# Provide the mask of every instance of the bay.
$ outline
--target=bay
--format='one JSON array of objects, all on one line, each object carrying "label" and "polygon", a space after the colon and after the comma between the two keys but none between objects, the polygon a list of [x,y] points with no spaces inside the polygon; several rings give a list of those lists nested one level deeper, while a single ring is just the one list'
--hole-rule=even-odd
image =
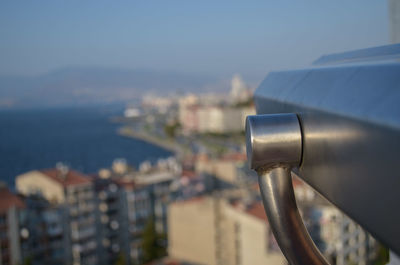
[{"label": "bay", "polygon": [[117,130],[120,124],[110,123],[110,116],[120,114],[116,111],[105,108],[93,108],[67,109],[25,110],[14,110],[0,111],[0,180],[6,182],[12,189],[14,185],[14,180],[16,176],[25,172],[36,169],[54,168],[57,162],[62,162],[74,169],[87,174],[95,173],[101,168],[110,168],[115,158],[125,158],[130,165],[137,167],[142,161],[147,160],[154,162],[158,159],[170,156],[172,153],[159,147],[137,139],[123,137],[117,134]]}]

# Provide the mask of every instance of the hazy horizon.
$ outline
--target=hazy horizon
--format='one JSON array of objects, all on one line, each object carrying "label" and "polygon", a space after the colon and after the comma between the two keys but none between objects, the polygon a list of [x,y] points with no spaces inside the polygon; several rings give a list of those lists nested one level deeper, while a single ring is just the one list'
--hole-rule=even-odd
[{"label": "hazy horizon", "polygon": [[240,73],[246,79],[260,79],[269,71],[273,69],[296,67],[309,63],[324,54],[387,44],[389,38],[387,1],[338,1],[326,3],[313,3],[302,1],[291,3],[264,1],[241,2],[233,1],[217,1],[188,2],[178,1],[158,2],[132,2],[128,1],[114,2],[101,1],[71,2],[46,1],[36,2],[16,2],[7,0],[0,3],[0,35],[3,39],[0,43],[0,75],[40,75],[62,68],[73,66],[88,66],[130,69],[145,69],[225,76]]},{"label": "hazy horizon", "polygon": [[71,103],[89,104],[95,102],[126,100],[140,96],[143,91],[152,91],[164,94],[171,91],[200,92],[227,90],[230,78],[235,74],[240,74],[246,83],[254,87],[262,81],[269,71],[307,66],[322,55],[389,44],[388,5],[386,1],[356,1],[314,2],[300,1],[293,3],[266,1],[241,2],[237,1],[212,1],[190,2],[181,1],[149,2],[67,1],[18,2],[6,0],[0,3],[0,107],[31,105],[53,105]]}]

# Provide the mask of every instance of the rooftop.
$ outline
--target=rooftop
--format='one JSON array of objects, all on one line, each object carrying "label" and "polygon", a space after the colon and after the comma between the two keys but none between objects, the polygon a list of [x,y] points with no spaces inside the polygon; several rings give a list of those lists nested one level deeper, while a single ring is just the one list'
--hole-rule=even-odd
[{"label": "rooftop", "polygon": [[25,205],[21,199],[19,197],[12,193],[10,191],[7,187],[0,187],[0,199],[1,197],[0,204],[0,213],[2,213],[6,212],[9,208],[14,207],[19,208],[23,208],[26,206]]},{"label": "rooftop", "polygon": [[137,188],[144,187],[136,184],[134,180],[119,178],[118,179],[114,179],[114,182],[120,186],[127,190],[133,190]]},{"label": "rooftop", "polygon": [[47,169],[43,170],[40,170],[40,172],[61,184],[61,185],[66,186],[72,186],[86,184],[92,183],[89,177],[79,172],[73,170],[69,170],[65,172],[63,172],[57,169]]}]

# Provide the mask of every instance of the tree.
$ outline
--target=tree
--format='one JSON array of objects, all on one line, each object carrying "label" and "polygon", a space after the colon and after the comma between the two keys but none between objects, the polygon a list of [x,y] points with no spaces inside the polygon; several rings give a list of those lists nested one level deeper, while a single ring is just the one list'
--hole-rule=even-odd
[{"label": "tree", "polygon": [[32,258],[30,257],[25,257],[22,262],[22,263],[19,264],[23,265],[32,265]]},{"label": "tree", "polygon": [[117,265],[126,265],[127,263],[124,255],[121,251],[118,255],[118,256],[114,264]]},{"label": "tree", "polygon": [[176,130],[180,128],[180,126],[179,122],[175,122],[171,124],[166,124],[164,127],[164,133],[170,138],[174,138],[176,134]]},{"label": "tree", "polygon": [[147,223],[143,232],[142,239],[143,259],[143,263],[147,263],[153,260],[166,256],[166,248],[165,244],[166,240],[166,236],[162,234],[158,234],[155,229],[155,224],[153,218],[150,218]]},{"label": "tree", "polygon": [[390,259],[389,253],[389,249],[385,247],[381,244],[379,244],[376,258],[375,259],[373,262],[374,265],[381,265],[389,263]]}]

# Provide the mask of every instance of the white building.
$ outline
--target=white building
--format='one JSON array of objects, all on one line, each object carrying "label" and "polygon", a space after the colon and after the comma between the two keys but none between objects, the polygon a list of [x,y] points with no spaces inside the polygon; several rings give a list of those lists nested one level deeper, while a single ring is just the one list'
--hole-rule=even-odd
[{"label": "white building", "polygon": [[375,252],[376,242],[374,238],[357,224],[339,210],[331,206],[320,207],[320,209],[322,216],[320,221],[321,223],[321,237],[326,243],[325,254],[335,260],[335,265],[343,265],[352,263],[362,265],[370,264],[370,260],[374,258]]},{"label": "white building", "polygon": [[248,100],[251,96],[251,94],[248,87],[246,85],[240,76],[240,75],[237,74],[233,76],[231,83],[231,90],[230,95],[233,102],[242,102]]},{"label": "white building", "polygon": [[239,76],[235,76],[232,81],[232,89],[230,95],[232,106],[221,104],[222,100],[218,99],[213,102],[205,101],[200,97],[192,95],[184,97],[179,100],[179,120],[184,134],[197,133],[236,133],[244,130],[245,120],[248,115],[255,115],[255,107],[250,105],[242,106],[236,104],[248,101],[251,97],[251,92],[244,84]]},{"label": "white building", "polygon": [[225,200],[209,197],[199,197],[187,201],[172,203],[168,216],[169,229],[169,255],[173,258],[179,259],[198,264],[218,265],[234,264],[273,265],[286,264],[286,260],[281,253],[272,237],[265,215],[264,210],[260,202],[247,207],[236,204],[232,204]]},{"label": "white building", "polygon": [[184,97],[179,100],[179,121],[182,127],[184,133],[189,133],[196,132],[198,129],[197,110],[198,112],[198,97],[194,95],[190,95],[185,97]]},{"label": "white building", "polygon": [[16,187],[19,193],[27,196],[36,194],[42,196],[56,207],[64,209],[67,214],[64,221],[67,227],[65,236],[68,242],[67,255],[69,260],[65,263],[76,265],[81,264],[98,264],[97,255],[96,229],[95,220],[95,206],[93,185],[89,177],[65,167],[60,166],[54,169],[36,171],[31,171],[16,177]]},{"label": "white building", "polygon": [[254,115],[255,111],[254,107],[224,107],[214,106],[212,107],[203,107],[199,108],[197,113],[198,129],[198,133],[235,133],[243,131],[245,124],[245,120],[248,115]]},{"label": "white building", "polygon": [[[350,264],[354,264],[365,265],[370,263],[376,253],[377,243],[374,238],[355,222],[338,209],[316,193],[313,189],[296,179],[294,179],[294,188],[299,207],[303,214],[303,217],[311,234],[317,242],[316,243],[320,248],[324,255],[330,260],[331,264],[341,265]],[[314,233],[316,230],[318,233]]]}]

